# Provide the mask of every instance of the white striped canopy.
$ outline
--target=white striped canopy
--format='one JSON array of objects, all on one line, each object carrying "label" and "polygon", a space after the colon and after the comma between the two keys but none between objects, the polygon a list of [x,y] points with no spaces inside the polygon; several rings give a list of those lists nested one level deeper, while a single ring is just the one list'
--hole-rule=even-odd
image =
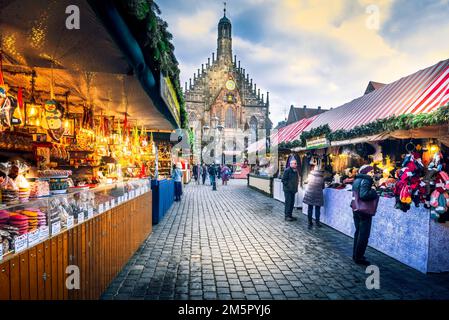
[{"label": "white striped canopy", "polygon": [[395,115],[429,113],[448,103],[449,103],[449,59],[440,62],[433,66],[422,70],[384,86],[337,108],[331,110],[319,115],[307,129],[312,129],[323,125],[328,124],[332,131],[343,129],[347,130],[365,124],[372,122],[378,119],[383,119]]}]

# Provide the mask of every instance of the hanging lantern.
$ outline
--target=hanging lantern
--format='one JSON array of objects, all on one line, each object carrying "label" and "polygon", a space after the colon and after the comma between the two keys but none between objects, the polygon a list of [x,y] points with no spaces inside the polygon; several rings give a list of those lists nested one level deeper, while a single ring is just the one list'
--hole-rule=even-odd
[{"label": "hanging lantern", "polygon": [[29,103],[31,104],[26,104],[26,125],[31,126],[39,126],[40,124],[41,109],[40,105],[35,104],[33,103]]}]

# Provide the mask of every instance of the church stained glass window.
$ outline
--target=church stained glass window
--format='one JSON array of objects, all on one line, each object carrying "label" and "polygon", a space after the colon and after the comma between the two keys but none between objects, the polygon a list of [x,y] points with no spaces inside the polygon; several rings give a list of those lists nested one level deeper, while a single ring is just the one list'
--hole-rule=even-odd
[{"label": "church stained glass window", "polygon": [[234,109],[231,107],[230,107],[226,110],[225,119],[225,127],[228,128],[236,128],[237,126],[237,121]]}]

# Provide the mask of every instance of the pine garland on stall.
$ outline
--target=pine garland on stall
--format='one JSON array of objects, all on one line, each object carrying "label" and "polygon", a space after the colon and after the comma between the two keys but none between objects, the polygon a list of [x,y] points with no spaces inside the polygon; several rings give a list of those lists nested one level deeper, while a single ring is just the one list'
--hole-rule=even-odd
[{"label": "pine garland on stall", "polygon": [[185,106],[185,102],[180,84],[180,76],[179,64],[174,54],[175,46],[172,44],[173,36],[168,30],[168,26],[167,22],[160,18],[161,10],[155,1],[151,0],[126,0],[118,2],[121,6],[126,14],[137,20],[137,23],[133,21],[137,35],[135,35],[147,56],[151,57],[150,66],[157,75],[160,71],[165,76],[169,77],[173,84],[180,106],[181,127],[185,129],[188,128],[188,116]]},{"label": "pine garland on stall", "polygon": [[281,143],[279,147],[291,149],[297,147],[305,147],[306,141],[312,138],[325,135],[329,141],[338,141],[379,134],[385,132],[390,132],[400,130],[407,130],[420,128],[430,126],[445,124],[449,123],[449,104],[447,104],[430,113],[416,114],[405,114],[397,116],[392,116],[388,118],[376,120],[370,123],[355,127],[349,130],[337,130],[332,132],[327,124],[302,133],[299,140],[297,140],[287,143]]}]

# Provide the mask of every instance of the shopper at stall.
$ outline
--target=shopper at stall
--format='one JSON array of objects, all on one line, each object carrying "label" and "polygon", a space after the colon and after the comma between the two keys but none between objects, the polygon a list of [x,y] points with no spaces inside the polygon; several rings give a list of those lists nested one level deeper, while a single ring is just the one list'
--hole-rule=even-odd
[{"label": "shopper at stall", "polygon": [[295,221],[298,219],[292,216],[294,205],[295,199],[295,195],[298,191],[299,177],[299,173],[297,170],[297,163],[295,159],[290,162],[290,168],[286,169],[283,175],[282,180],[284,190],[285,200],[285,221]]},{"label": "shopper at stall", "polygon": [[171,177],[174,180],[175,184],[175,201],[179,201],[181,200],[182,192],[182,171],[174,163],[173,168],[173,169]]},{"label": "shopper at stall", "polygon": [[359,169],[359,173],[355,178],[352,189],[353,191],[353,201],[361,201],[365,202],[366,212],[360,212],[356,208],[356,204],[352,203],[351,206],[353,210],[353,215],[355,227],[353,257],[354,263],[368,266],[370,263],[364,256],[367,247],[371,229],[372,217],[374,216],[377,205],[378,197],[377,193],[373,187],[373,183],[374,168],[369,165],[364,165]]},{"label": "shopper at stall", "polygon": [[201,168],[202,184],[204,185],[207,178],[208,173],[208,169],[206,165],[206,164],[203,163]]},{"label": "shopper at stall", "polygon": [[313,211],[315,208],[315,219],[317,227],[321,227],[320,218],[320,212],[321,208],[324,204],[324,198],[323,194],[324,184],[324,172],[319,165],[312,165],[312,169],[308,176],[308,181],[305,192],[303,202],[308,205],[308,226],[310,229],[313,225]]}]

